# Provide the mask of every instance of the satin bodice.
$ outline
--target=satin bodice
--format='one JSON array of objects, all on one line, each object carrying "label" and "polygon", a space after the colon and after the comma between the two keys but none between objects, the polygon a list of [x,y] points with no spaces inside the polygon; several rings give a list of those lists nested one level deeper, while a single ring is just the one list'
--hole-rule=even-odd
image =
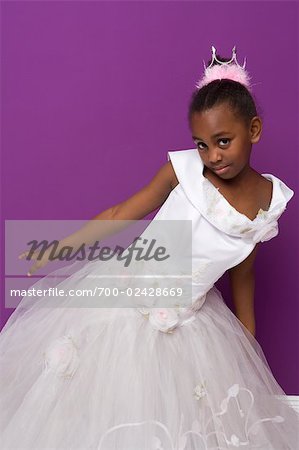
[{"label": "satin bodice", "polygon": [[234,208],[219,191],[203,174],[204,165],[197,149],[187,149],[189,150],[169,151],[167,155],[172,164],[179,183],[172,191],[169,196],[156,215],[154,220],[170,220],[188,219],[192,221],[192,271],[193,301],[203,296],[226,271],[244,260],[252,251],[257,243],[266,241],[278,235],[278,220],[286,208],[287,203],[292,197],[294,193],[284,182],[274,175],[266,173],[261,175],[272,181],[273,186],[271,204],[267,211],[260,209],[254,220],[250,219],[245,215]]}]

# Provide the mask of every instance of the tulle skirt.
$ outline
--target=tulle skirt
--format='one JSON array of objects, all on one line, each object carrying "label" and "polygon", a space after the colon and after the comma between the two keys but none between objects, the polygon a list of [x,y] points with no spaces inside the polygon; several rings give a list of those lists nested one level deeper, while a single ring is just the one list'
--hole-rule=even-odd
[{"label": "tulle skirt", "polygon": [[270,450],[294,450],[299,448],[298,439],[299,414],[287,404],[285,393],[275,379],[259,344],[226,305],[219,290],[214,285],[207,293],[204,304],[195,314],[194,319],[167,332],[158,330],[148,314],[143,314],[136,308],[58,308],[45,308],[38,305],[21,309],[19,305],[6,324],[0,335],[1,375],[1,449],[41,449],[150,450],[212,450],[236,448]]}]

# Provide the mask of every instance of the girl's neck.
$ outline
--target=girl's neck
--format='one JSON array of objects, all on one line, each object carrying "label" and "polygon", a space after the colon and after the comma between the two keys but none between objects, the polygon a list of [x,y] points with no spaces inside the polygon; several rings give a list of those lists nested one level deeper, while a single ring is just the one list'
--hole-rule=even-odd
[{"label": "girl's neck", "polygon": [[218,176],[213,171],[209,169],[205,166],[203,171],[203,175],[211,181],[212,181],[214,185],[219,186],[225,186],[230,187],[234,189],[243,189],[241,190],[249,189],[252,185],[256,183],[260,176],[256,171],[249,166],[247,166],[238,174],[234,177],[230,179],[225,179]]}]

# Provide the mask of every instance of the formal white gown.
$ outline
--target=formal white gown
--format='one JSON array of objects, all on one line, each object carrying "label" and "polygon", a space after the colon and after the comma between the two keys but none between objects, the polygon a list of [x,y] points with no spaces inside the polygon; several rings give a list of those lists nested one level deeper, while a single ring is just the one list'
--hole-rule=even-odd
[{"label": "formal white gown", "polygon": [[[259,344],[226,305],[220,292],[214,284],[226,270],[243,261],[251,252],[257,242],[266,241],[278,235],[278,220],[294,192],[273,174],[262,174],[273,183],[272,201],[268,211],[260,210],[254,221],[237,211],[203,174],[203,164],[197,149],[167,152],[179,181],[151,223],[161,220],[192,220],[192,289],[189,306],[164,308],[154,303],[129,307],[93,308],[72,307],[75,297],[65,297],[56,308],[42,308],[44,299],[35,302],[24,297],[0,333],[1,377],[1,449],[164,450],[211,450],[240,448],[248,450],[298,450],[298,413],[287,404],[285,393],[275,379]],[[104,267],[97,262],[89,262],[79,271],[60,283],[60,288],[92,288],[98,281],[96,277]]]}]

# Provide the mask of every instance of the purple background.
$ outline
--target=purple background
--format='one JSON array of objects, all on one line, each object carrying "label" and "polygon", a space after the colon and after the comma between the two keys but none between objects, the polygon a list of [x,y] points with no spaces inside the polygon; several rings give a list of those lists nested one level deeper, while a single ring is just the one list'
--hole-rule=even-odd
[{"label": "purple background", "polygon": [[[211,44],[224,56],[230,56],[232,48],[236,44],[240,64],[247,56],[247,67],[255,84],[255,95],[262,108],[264,122],[262,141],[253,147],[252,166],[261,173],[274,173],[296,192],[281,220],[279,236],[260,247],[256,265],[256,300],[257,338],[263,349],[276,379],[288,394],[299,394],[298,344],[298,241],[297,237],[299,188],[298,179],[298,4],[293,2],[39,2],[2,2],[2,194],[2,219],[89,219],[110,206],[126,199],[146,184],[167,160],[167,151],[194,147],[187,124],[187,106],[196,82],[203,72],[203,59],[209,61]],[[217,284],[231,307],[228,279],[226,274]],[[13,311],[2,309],[2,326]]]}]

